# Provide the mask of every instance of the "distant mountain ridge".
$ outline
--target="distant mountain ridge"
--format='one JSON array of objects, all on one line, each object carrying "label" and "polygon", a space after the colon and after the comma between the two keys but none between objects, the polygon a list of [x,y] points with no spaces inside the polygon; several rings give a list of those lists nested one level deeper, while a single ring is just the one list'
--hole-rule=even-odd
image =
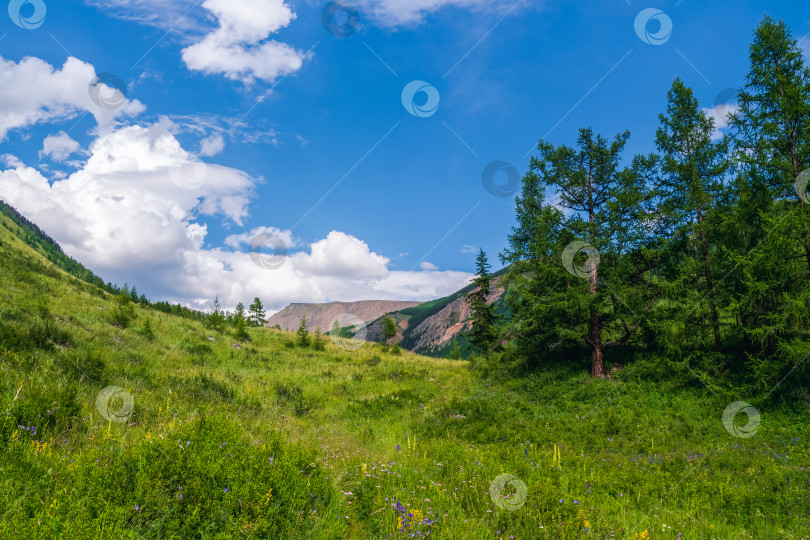
[{"label": "distant mountain ridge", "polygon": [[[293,303],[267,319],[267,326],[273,327],[277,325],[283,330],[292,331],[297,329],[303,316],[306,315],[308,322],[308,327],[312,330],[320,327],[323,332],[329,331],[335,319],[344,314],[349,314],[359,319],[364,323],[376,320],[389,312],[393,312],[420,305],[420,302],[377,300],[369,300],[367,301],[319,303]],[[345,322],[341,317],[341,325]]]},{"label": "distant mountain ridge", "polygon": [[[389,314],[397,324],[397,334],[394,339],[404,348],[421,354],[438,357],[446,356],[455,339],[458,343],[464,357],[470,355],[469,342],[466,333],[471,329],[470,310],[466,295],[477,288],[471,284],[446,297],[426,302],[371,301],[351,302],[314,303],[310,304],[298,303],[291,304],[268,319],[267,326],[278,326],[287,331],[297,330],[302,316],[307,315],[309,330],[319,327],[325,333],[330,331],[334,320],[342,314],[348,313],[360,319],[366,326],[365,341],[383,342],[382,323],[384,317]],[[493,274],[488,302],[495,305],[497,314],[508,317],[508,308],[504,300],[505,289],[501,285],[501,280],[508,270],[508,266]],[[355,327],[347,329],[353,333],[359,329]],[[342,325],[346,331],[345,320],[341,318]]]},{"label": "distant mountain ridge", "polygon": [[[466,333],[471,330],[470,311],[467,295],[477,288],[471,284],[451,295],[398,311],[389,313],[397,324],[398,330],[396,338],[402,347],[420,354],[439,357],[446,356],[455,339],[458,343],[463,357],[470,355],[469,342]],[[491,284],[491,293],[488,297],[488,303],[495,305],[497,314],[508,317],[508,308],[504,300],[505,289],[501,284],[501,280],[508,270],[508,266],[493,274]],[[366,341],[383,341],[382,316],[368,325]]]}]

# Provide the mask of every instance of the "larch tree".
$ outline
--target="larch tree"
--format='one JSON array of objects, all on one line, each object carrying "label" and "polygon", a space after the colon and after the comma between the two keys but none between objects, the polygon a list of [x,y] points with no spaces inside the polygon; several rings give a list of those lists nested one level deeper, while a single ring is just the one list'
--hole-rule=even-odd
[{"label": "larch tree", "polygon": [[[722,179],[729,166],[726,156],[726,143],[713,141],[714,121],[703,112],[691,89],[678,78],[674,82],[667,96],[668,102],[666,113],[659,115],[660,124],[656,134],[656,144],[662,158],[661,166],[662,172],[657,182],[659,200],[658,217],[666,221],[674,234],[673,243],[681,252],[692,260],[693,271],[688,272],[694,278],[684,275],[688,285],[679,288],[679,295],[697,294],[696,302],[707,299],[715,350],[719,352],[722,348],[718,310],[716,301],[706,217],[714,208],[716,198],[723,187]],[[688,313],[695,311],[690,307],[686,308]]]}]

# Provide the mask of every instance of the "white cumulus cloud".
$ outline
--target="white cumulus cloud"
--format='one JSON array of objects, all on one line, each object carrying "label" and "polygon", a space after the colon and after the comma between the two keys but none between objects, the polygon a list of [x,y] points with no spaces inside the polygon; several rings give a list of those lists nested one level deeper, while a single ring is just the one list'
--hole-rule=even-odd
[{"label": "white cumulus cloud", "polygon": [[[163,119],[149,126],[125,126],[100,135],[89,147],[90,156],[80,170],[50,184],[38,169],[29,167],[13,156],[4,156],[7,170],[0,170],[0,197],[36,223],[61,244],[67,253],[88,266],[107,281],[133,284],[152,298],[178,302],[205,310],[216,295],[227,308],[259,296],[271,310],[278,310],[292,302],[352,301],[374,299],[395,300],[427,300],[448,295],[469,283],[470,274],[450,271],[406,272],[389,270],[390,259],[371,250],[363,240],[336,230],[296,251],[299,244],[290,231],[266,225],[227,237],[222,247],[207,245],[207,219],[223,219],[237,225],[245,219],[250,198],[259,180],[237,169],[206,163],[204,180],[191,186],[176,182],[177,171],[191,158],[173,135],[171,121]],[[289,252],[272,269],[257,263],[249,247],[256,236],[263,234],[282,239]]]},{"label": "white cumulus cloud", "polygon": [[225,144],[224,138],[219,134],[214,134],[201,140],[200,145],[200,149],[198,153],[199,156],[208,157],[216,156],[224,150]]},{"label": "white cumulus cloud", "polygon": [[63,131],[54,135],[50,135],[45,138],[43,142],[43,148],[40,152],[40,156],[49,156],[53,161],[62,162],[80,149],[79,143],[73,139]]},{"label": "white cumulus cloud", "polygon": [[292,73],[300,69],[306,56],[287,44],[268,39],[270,35],[287,26],[295,17],[289,5],[282,0],[244,0],[237,2],[230,0],[207,0],[201,5],[218,20],[218,28],[205,35],[201,40],[182,50],[182,57],[189,69],[209,74],[219,74],[231,79],[251,83],[256,78],[271,82],[282,76]]},{"label": "white cumulus cloud", "polygon": [[[138,100],[123,99],[117,108],[110,109],[97,105],[91,98],[89,89],[96,77],[95,69],[89,64],[72,57],[68,58],[61,69],[56,69],[42,59],[27,57],[17,63],[0,57],[0,141],[4,140],[10,130],[27,127],[39,123],[72,118],[85,111],[93,115],[100,128],[110,127],[119,116],[136,116],[146,109]],[[115,90],[102,85],[104,90]]]},{"label": "white cumulus cloud", "polygon": [[729,116],[735,114],[739,111],[738,105],[733,103],[729,103],[727,104],[719,104],[715,107],[703,108],[702,111],[710,118],[714,120],[715,128],[714,132],[712,134],[712,140],[719,140],[723,138],[722,130],[728,129],[729,123]]}]

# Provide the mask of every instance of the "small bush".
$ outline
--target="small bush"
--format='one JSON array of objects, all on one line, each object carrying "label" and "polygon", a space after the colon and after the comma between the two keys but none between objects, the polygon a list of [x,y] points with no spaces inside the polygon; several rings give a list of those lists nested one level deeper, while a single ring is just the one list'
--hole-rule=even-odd
[{"label": "small bush", "polygon": [[296,415],[301,416],[307,413],[313,409],[313,403],[304,396],[302,388],[298,386],[282,384],[276,388],[277,400],[279,405],[292,407]]},{"label": "small bush", "polygon": [[137,316],[130,295],[123,291],[116,297],[116,303],[113,309],[112,316],[112,323],[121,328],[127,328],[136,317]]},{"label": "small bush", "polygon": [[375,355],[370,358],[366,360],[366,365],[371,366],[369,367],[374,367],[380,364],[381,360],[379,356]]}]

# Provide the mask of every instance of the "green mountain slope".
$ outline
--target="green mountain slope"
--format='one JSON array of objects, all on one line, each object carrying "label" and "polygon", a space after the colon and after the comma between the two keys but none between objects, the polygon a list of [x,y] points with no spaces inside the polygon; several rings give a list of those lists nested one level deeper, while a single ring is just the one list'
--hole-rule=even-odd
[{"label": "green mountain slope", "polygon": [[0,539],[188,538],[193,539],[362,539],[429,537],[459,539],[679,538],[799,539],[810,535],[810,454],[806,428],[810,423],[808,408],[762,410],[762,425],[753,438],[736,437],[720,420],[731,397],[724,389],[682,388],[662,377],[662,366],[641,361],[610,379],[591,379],[578,365],[500,382],[478,377],[467,362],[385,353],[380,345],[339,339],[303,348],[295,346],[292,333],[249,327],[250,342],[237,342],[233,328],[210,333],[199,320],[173,315],[140,303],[130,304],[135,317],[128,326],[116,326],[122,298],[69,274],[29,245],[31,232],[2,213],[0,217],[0,460]]}]

